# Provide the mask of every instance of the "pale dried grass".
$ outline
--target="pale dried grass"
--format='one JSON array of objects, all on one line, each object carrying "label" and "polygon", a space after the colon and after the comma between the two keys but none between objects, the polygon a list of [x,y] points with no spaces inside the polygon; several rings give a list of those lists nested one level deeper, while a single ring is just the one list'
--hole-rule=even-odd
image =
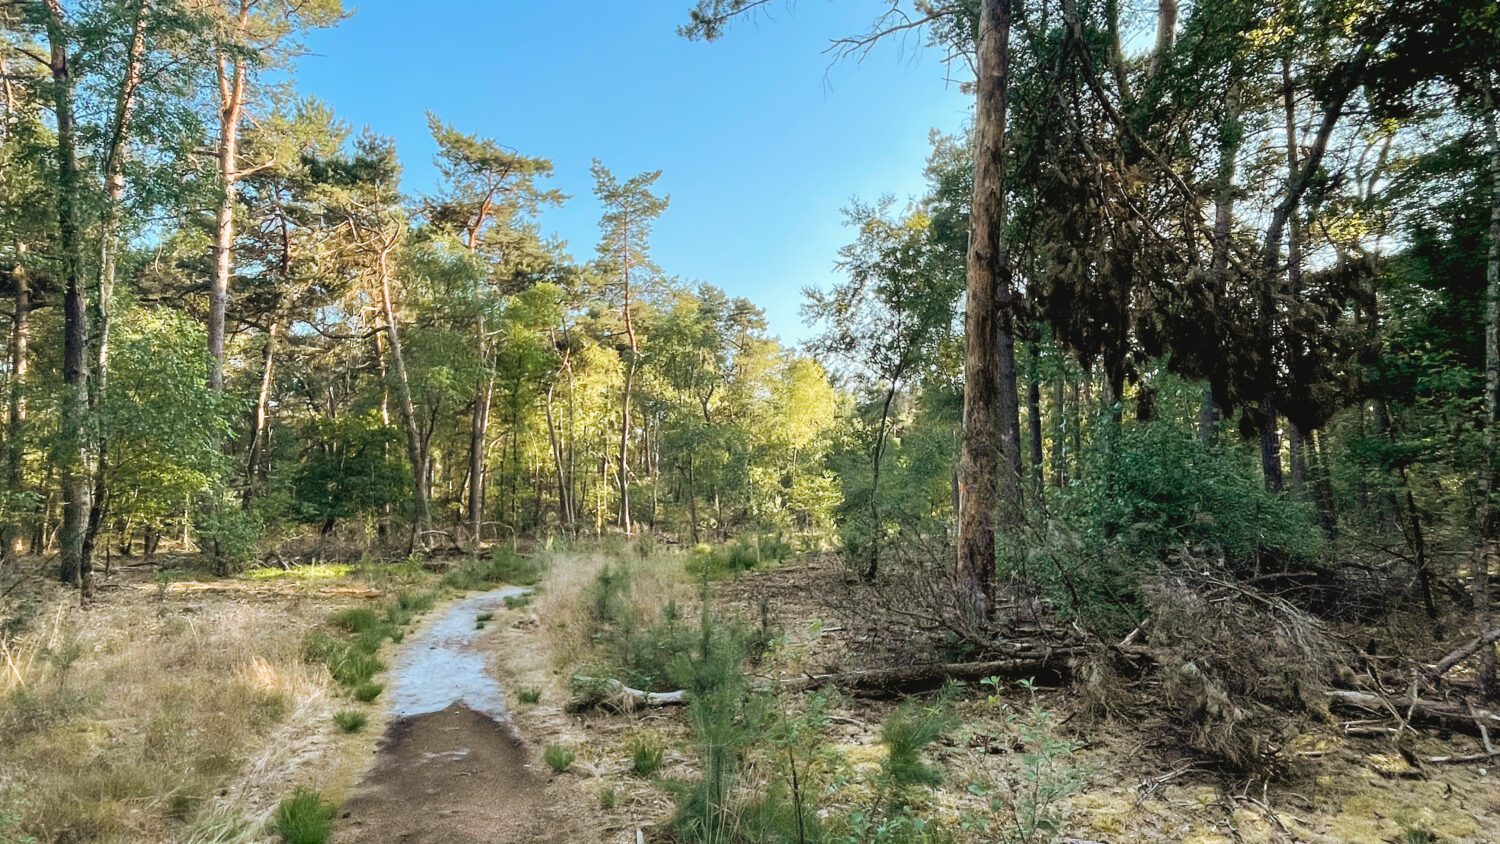
[{"label": "pale dried grass", "polygon": [[23,829],[45,841],[133,842],[179,840],[230,841],[254,833],[259,806],[245,805],[246,812],[227,812],[213,800],[232,785],[246,797],[256,790],[242,784],[273,779],[289,760],[306,752],[303,729],[328,702],[332,685],[325,668],[307,664],[302,657],[302,635],[328,611],[304,601],[271,602],[216,595],[194,596],[189,604],[147,599],[137,590],[123,590],[87,612],[62,606],[25,638],[4,643],[0,658],[6,679],[0,689],[0,770],[12,772],[10,801],[19,808]]},{"label": "pale dried grass", "polygon": [[629,599],[638,619],[656,619],[671,601],[688,612],[699,601],[699,589],[685,571],[686,555],[680,552],[655,550],[642,554],[632,544],[615,553],[596,549],[579,552],[561,552],[553,555],[531,606],[544,640],[543,647],[551,655],[554,667],[565,672],[586,663],[593,646],[591,635],[593,598],[598,577],[607,565],[627,571],[630,581]]}]

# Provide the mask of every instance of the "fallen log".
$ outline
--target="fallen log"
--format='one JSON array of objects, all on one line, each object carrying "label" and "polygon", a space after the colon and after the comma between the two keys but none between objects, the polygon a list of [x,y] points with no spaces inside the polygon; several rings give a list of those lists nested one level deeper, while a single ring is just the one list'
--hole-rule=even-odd
[{"label": "fallen log", "polygon": [[972,681],[994,676],[1009,678],[1027,678],[1040,677],[1052,681],[1063,679],[1070,673],[1070,662],[1058,657],[1035,656],[962,663],[938,663],[815,675],[776,681],[774,685],[782,690],[796,692],[831,686],[860,696],[882,696],[934,688],[948,681]]},{"label": "fallen log", "polygon": [[1451,729],[1483,736],[1489,729],[1500,729],[1500,712],[1482,709],[1472,709],[1448,702],[1422,699],[1389,700],[1367,692],[1335,689],[1326,692],[1332,705],[1372,712],[1390,713],[1394,710],[1410,711],[1412,720],[1435,724]]},{"label": "fallen log", "polygon": [[596,678],[579,676],[574,678],[575,698],[565,707],[568,712],[579,712],[598,707],[604,707],[627,711],[638,708],[683,705],[687,702],[685,690],[665,692],[653,692],[632,688],[613,678]]},{"label": "fallen log", "polygon": [[[1061,680],[1069,674],[1070,664],[1062,658],[1035,657],[1002,659],[965,663],[939,663],[823,674],[757,682],[754,687],[763,691],[800,692],[832,687],[857,696],[882,697],[935,688],[949,681],[973,681],[989,677],[1022,678],[1040,677],[1050,681]],[[574,677],[575,698],[566,706],[569,712],[579,712],[598,707],[622,709],[676,705],[687,703],[685,690],[652,692],[630,688],[615,678]]]}]

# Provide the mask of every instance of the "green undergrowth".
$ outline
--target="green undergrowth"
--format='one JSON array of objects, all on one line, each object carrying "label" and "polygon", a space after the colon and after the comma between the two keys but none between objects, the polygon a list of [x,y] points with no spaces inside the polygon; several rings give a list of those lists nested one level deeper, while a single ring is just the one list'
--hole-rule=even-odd
[{"label": "green undergrowth", "polygon": [[720,684],[740,671],[740,663],[749,656],[759,657],[765,650],[769,636],[769,630],[750,630],[738,623],[719,620],[706,610],[709,584],[703,582],[698,619],[688,618],[677,601],[669,601],[653,616],[644,614],[634,597],[634,579],[628,565],[606,565],[597,575],[587,597],[593,653],[592,676],[617,678],[631,687],[659,691],[680,689],[703,690]]},{"label": "green undergrowth", "polygon": [[481,589],[506,584],[522,586],[534,586],[540,581],[547,568],[547,562],[544,557],[535,555],[521,555],[506,546],[496,546],[488,559],[467,562],[447,573],[442,580],[444,586],[461,591]]},{"label": "green undergrowth", "polygon": [[327,628],[310,634],[304,644],[304,655],[310,661],[326,664],[333,678],[359,700],[373,700],[379,693],[379,687],[371,681],[384,667],[378,653],[386,641],[401,642],[409,628],[418,617],[433,607],[440,595],[436,589],[417,592],[402,592],[377,607],[356,607],[335,612],[328,620]]},{"label": "green undergrowth", "polygon": [[781,564],[794,553],[794,547],[779,534],[750,533],[720,545],[699,544],[692,548],[686,563],[688,573],[697,578],[719,579],[759,568]]}]

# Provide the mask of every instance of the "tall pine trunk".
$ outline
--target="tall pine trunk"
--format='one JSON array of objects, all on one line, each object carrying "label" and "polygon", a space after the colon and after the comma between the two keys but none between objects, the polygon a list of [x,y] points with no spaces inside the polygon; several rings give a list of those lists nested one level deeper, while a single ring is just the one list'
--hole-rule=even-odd
[{"label": "tall pine trunk", "polygon": [[84,601],[91,597],[91,571],[83,555],[90,501],[87,459],[89,424],[88,362],[87,357],[88,317],[83,286],[83,247],[80,229],[80,180],[73,108],[74,83],[71,74],[68,49],[68,30],[60,0],[46,0],[45,8],[56,119],[58,161],[57,192],[59,247],[65,291],[64,320],[63,391],[60,418],[60,471],[64,513],[60,541],[60,579],[80,587]]},{"label": "tall pine trunk", "polygon": [[[221,51],[217,59],[216,74],[219,97],[219,140],[216,162],[219,192],[213,234],[207,337],[211,363],[209,388],[217,393],[223,389],[228,292],[234,260],[236,186],[239,178],[238,134],[243,113],[246,85],[244,61]],[[242,32],[248,23],[254,0],[239,0],[236,25]]]},{"label": "tall pine trunk", "polygon": [[959,470],[959,497],[957,575],[960,602],[973,614],[987,618],[992,614],[995,600],[996,559],[994,517],[1001,464],[1000,349],[1001,334],[1000,307],[1009,307],[1009,266],[1005,239],[1006,207],[1004,171],[1011,0],[982,0],[977,57],[974,183],[966,273],[965,366],[962,448]]},{"label": "tall pine trunk", "polygon": [[[1491,199],[1486,275],[1486,367],[1484,425],[1485,465],[1482,470],[1478,524],[1480,532],[1479,554],[1474,567],[1476,621],[1480,632],[1491,629],[1491,571],[1497,559],[1497,515],[1493,500],[1500,485],[1500,412],[1500,125],[1500,99],[1492,78],[1486,80],[1484,121],[1490,161]],[[1478,677],[1481,695],[1488,700],[1500,697],[1500,688],[1497,684],[1495,647],[1490,646],[1483,649]]]}]

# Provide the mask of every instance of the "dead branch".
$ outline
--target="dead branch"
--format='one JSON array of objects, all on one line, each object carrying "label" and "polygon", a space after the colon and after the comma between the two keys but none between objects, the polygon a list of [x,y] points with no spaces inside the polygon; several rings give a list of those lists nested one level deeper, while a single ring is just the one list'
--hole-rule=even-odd
[{"label": "dead branch", "polygon": [[[1473,734],[1482,734],[1490,728],[1500,728],[1500,712],[1465,707],[1452,703],[1418,698],[1412,700],[1410,710],[1414,721],[1438,724],[1448,728]],[[1335,706],[1373,712],[1389,712],[1388,704],[1381,696],[1361,691],[1334,689],[1326,692],[1331,704]]]},{"label": "dead branch", "polygon": [[1429,679],[1437,679],[1456,666],[1469,658],[1487,645],[1492,645],[1500,641],[1500,626],[1479,635],[1464,645],[1454,650],[1437,663],[1429,672]]}]

